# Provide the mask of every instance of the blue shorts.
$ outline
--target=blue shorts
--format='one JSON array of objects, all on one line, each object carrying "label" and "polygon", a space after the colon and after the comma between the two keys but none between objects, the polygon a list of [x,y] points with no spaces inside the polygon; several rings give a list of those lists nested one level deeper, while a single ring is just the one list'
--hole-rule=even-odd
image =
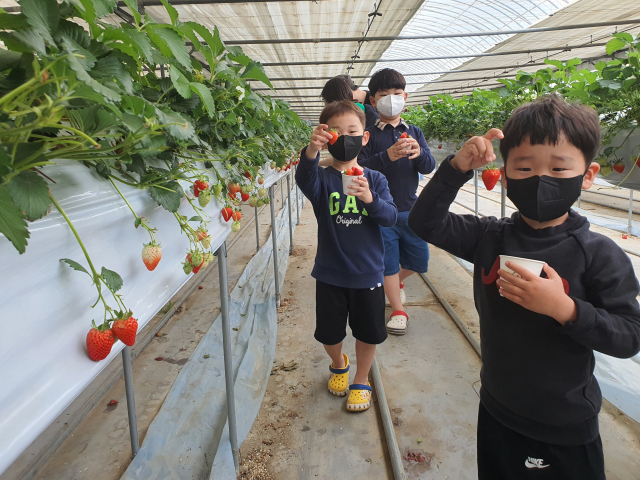
[{"label": "blue shorts", "polygon": [[400,265],[403,269],[421,273],[426,273],[428,269],[429,251],[427,243],[419,237],[409,228],[408,223],[409,211],[404,212],[398,212],[397,223],[392,227],[380,227],[381,232],[384,244],[384,276],[396,275],[400,270]]}]

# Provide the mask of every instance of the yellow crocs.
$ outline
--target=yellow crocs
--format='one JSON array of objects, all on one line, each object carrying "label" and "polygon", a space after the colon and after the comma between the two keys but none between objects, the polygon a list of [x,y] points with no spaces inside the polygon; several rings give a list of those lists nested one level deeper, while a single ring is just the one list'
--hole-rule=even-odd
[{"label": "yellow crocs", "polygon": [[346,396],[349,388],[349,370],[350,368],[348,356],[343,353],[343,355],[345,362],[345,368],[338,369],[333,367],[333,361],[330,367],[330,379],[328,383],[328,388],[331,394],[338,396]]},{"label": "yellow crocs", "polygon": [[350,386],[350,393],[347,402],[347,410],[352,411],[364,411],[370,408],[371,404],[371,395],[372,389],[369,383],[367,385],[359,384],[354,384]]}]

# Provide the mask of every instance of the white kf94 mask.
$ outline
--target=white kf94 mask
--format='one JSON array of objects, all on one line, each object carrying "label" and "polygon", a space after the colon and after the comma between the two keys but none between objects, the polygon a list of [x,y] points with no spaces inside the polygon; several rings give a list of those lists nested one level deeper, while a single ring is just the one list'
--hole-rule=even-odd
[{"label": "white kf94 mask", "polygon": [[377,105],[376,107],[379,113],[385,116],[390,117],[394,117],[400,114],[403,110],[405,105],[405,101],[404,96],[396,95],[388,95],[377,101]]}]

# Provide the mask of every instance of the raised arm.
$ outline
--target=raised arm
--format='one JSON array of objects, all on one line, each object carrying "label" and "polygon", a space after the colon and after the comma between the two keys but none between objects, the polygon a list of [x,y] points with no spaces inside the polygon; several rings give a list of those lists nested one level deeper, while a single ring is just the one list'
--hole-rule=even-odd
[{"label": "raised arm", "polygon": [[296,172],[296,182],[303,193],[313,204],[318,201],[321,189],[318,167],[320,156],[320,151],[332,136],[326,130],[329,126],[321,124],[312,132],[309,145],[302,150],[300,156],[300,168]]}]

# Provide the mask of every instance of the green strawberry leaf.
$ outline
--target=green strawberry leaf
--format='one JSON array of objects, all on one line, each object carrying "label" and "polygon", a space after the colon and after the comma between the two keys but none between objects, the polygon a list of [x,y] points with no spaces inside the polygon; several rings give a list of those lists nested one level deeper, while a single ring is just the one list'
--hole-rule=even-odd
[{"label": "green strawberry leaf", "polygon": [[5,30],[19,30],[28,28],[29,24],[26,17],[21,14],[14,15],[4,12],[0,12],[0,29]]},{"label": "green strawberry leaf", "polygon": [[[141,15],[138,11],[138,5],[137,0],[124,0],[125,5],[126,4],[134,18],[136,25],[140,25],[142,19]],[[112,11],[113,13],[113,8]]]},{"label": "green strawberry leaf", "polygon": [[51,45],[56,45],[51,35],[56,33],[60,17],[58,4],[56,0],[20,0],[19,3],[21,7],[22,14],[25,16],[27,21],[33,28],[45,41]]},{"label": "green strawberry leaf", "polygon": [[187,99],[192,96],[192,92],[189,84],[189,80],[183,75],[177,67],[171,65],[170,70],[170,77],[173,85],[176,90],[183,98]]},{"label": "green strawberry leaf", "polygon": [[45,180],[34,171],[24,171],[12,178],[7,186],[13,198],[14,203],[18,206],[30,221],[34,221],[41,218],[49,212],[52,203],[49,197],[49,188]]},{"label": "green strawberry leaf", "polygon": [[626,47],[627,45],[627,41],[626,43],[623,39],[617,38],[612,38],[606,45],[606,51],[607,55],[610,55],[617,51],[622,49]]},{"label": "green strawberry leaf", "polygon": [[149,38],[156,46],[165,57],[174,58],[188,71],[192,71],[191,59],[188,53],[183,39],[174,28],[163,24],[147,24],[147,34]]},{"label": "green strawberry leaf", "polygon": [[272,85],[264,71],[263,66],[259,62],[251,61],[245,68],[242,74],[241,73],[241,78],[250,79],[255,79],[260,81],[269,87],[273,89],[273,85]]},{"label": "green strawberry leaf", "polygon": [[105,100],[116,103],[121,101],[121,96],[116,92],[108,88],[101,83],[92,78],[83,67],[75,56],[69,55],[66,60],[71,68],[76,74],[77,79],[93,89],[95,91],[101,94]]},{"label": "green strawberry leaf", "polygon": [[27,226],[26,218],[19,208],[13,201],[9,190],[6,186],[0,185],[0,231],[14,246],[20,254],[24,253],[27,245],[27,240],[30,235]]},{"label": "green strawberry leaf", "polygon": [[133,46],[141,51],[149,63],[154,63],[153,53],[153,49],[149,37],[143,32],[141,32],[135,29],[125,28],[122,31],[124,35],[130,38],[129,42],[132,42],[132,46]]},{"label": "green strawberry leaf", "polygon": [[201,222],[204,220],[199,216],[193,216],[188,220],[189,222],[196,221]]},{"label": "green strawberry leaf", "polygon": [[215,102],[213,98],[209,89],[204,84],[196,82],[191,82],[190,85],[191,90],[197,94],[200,98],[206,109],[208,113],[210,118],[213,118],[215,111]]},{"label": "green strawberry leaf", "polygon": [[178,19],[178,15],[179,15],[176,9],[165,0],[161,0],[161,1],[168,13],[171,20],[171,24],[175,26]]},{"label": "green strawberry leaf", "polygon": [[13,51],[24,53],[31,53],[34,51],[43,56],[46,55],[46,48],[44,40],[42,36],[32,28],[28,28],[10,33],[3,32],[0,34],[0,38],[7,48]]},{"label": "green strawberry leaf", "polygon": [[182,187],[175,181],[170,181],[158,186],[153,186],[149,188],[150,195],[162,207],[171,212],[177,212],[180,206],[180,200],[183,195]]},{"label": "green strawberry leaf", "polygon": [[119,274],[113,271],[109,270],[102,266],[101,275],[105,282],[114,293],[118,291],[123,285],[123,281]]},{"label": "green strawberry leaf", "polygon": [[59,260],[62,262],[66,263],[73,269],[77,271],[86,273],[88,275],[92,278],[92,276],[82,265],[75,261],[67,258],[66,258]]}]

